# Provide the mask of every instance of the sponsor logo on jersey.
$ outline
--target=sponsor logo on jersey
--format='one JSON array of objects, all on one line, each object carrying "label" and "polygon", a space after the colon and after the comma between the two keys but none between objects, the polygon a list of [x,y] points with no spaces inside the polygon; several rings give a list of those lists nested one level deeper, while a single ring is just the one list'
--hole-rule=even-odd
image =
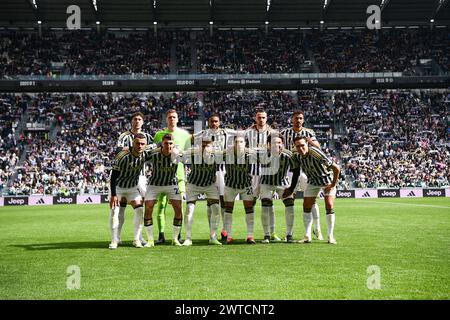
[{"label": "sponsor logo on jersey", "polygon": [[445,190],[441,189],[424,189],[424,197],[445,197]]}]

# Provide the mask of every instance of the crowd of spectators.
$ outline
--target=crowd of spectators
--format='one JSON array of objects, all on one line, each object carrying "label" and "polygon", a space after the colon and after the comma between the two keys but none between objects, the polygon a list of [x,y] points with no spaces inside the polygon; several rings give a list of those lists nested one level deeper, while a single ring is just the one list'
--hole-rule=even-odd
[{"label": "crowd of spectators", "polygon": [[188,32],[176,31],[178,32],[174,32],[174,39],[176,43],[176,50],[177,72],[180,74],[186,74],[190,72],[192,66],[191,59],[191,44],[190,33]]},{"label": "crowd of spectators", "polygon": [[336,146],[345,165],[346,174],[354,181],[354,186],[359,188],[400,187],[435,187],[450,186],[450,153],[448,142],[450,137],[447,128],[448,109],[450,105],[450,94],[433,92],[395,91],[383,91],[377,92],[373,91],[361,92],[348,92],[335,95],[335,104],[344,109],[340,114],[340,118],[345,124],[345,133],[339,140]]},{"label": "crowd of spectators", "polygon": [[325,73],[358,72],[403,72],[407,74],[416,74],[415,66],[420,64],[420,59],[435,59],[441,66],[444,71],[448,71],[450,50],[448,29],[442,30],[438,29],[432,31],[425,29],[382,29],[378,31],[364,29],[347,31],[316,31],[307,39],[314,53],[314,59],[320,71]]},{"label": "crowd of spectators", "polygon": [[[62,117],[60,130],[54,140],[50,139],[48,133],[42,132],[32,132],[27,135],[27,156],[25,161],[18,169],[18,174],[11,186],[9,192],[13,194],[43,194],[60,195],[92,193],[107,193],[110,169],[117,149],[116,144],[119,134],[130,129],[131,115],[136,112],[142,112],[145,116],[145,122],[144,131],[153,134],[162,127],[161,119],[166,110],[173,108],[179,109],[182,125],[188,124],[190,115],[187,106],[196,103],[186,94],[174,94],[168,96],[114,95],[69,95],[64,97],[64,103],[58,105]],[[43,97],[38,97],[31,105],[39,104]]]},{"label": "crowd of spectators", "polygon": [[210,74],[218,73],[231,74],[252,74],[281,73],[292,73],[299,72],[306,56],[303,47],[303,39],[302,34],[297,32],[287,33],[280,31],[273,30],[267,34],[261,30],[243,31],[221,31],[219,30],[214,32],[213,36],[206,32],[197,34],[197,56],[198,72]]},{"label": "crowd of spectators", "polygon": [[[323,149],[343,167],[340,188],[359,187],[369,188],[390,187],[440,187],[449,185],[450,173],[449,135],[447,131],[447,118],[450,101],[450,94],[436,91],[388,90],[349,91],[341,92],[310,90],[306,91],[244,91],[189,93],[178,93],[155,95],[129,94],[94,94],[57,96],[40,94],[33,97],[21,96],[5,96],[4,100],[12,101],[18,110],[25,98],[26,106],[56,105],[59,113],[54,117],[62,119],[56,126],[58,132],[54,138],[50,138],[48,132],[33,131],[27,133],[21,141],[27,148],[25,161],[18,166],[20,155],[19,148],[8,143],[8,136],[2,137],[0,152],[0,188],[5,191],[7,182],[16,166],[17,174],[9,189],[9,194],[39,194],[62,195],[92,193],[107,193],[110,169],[116,149],[116,142],[119,134],[130,128],[130,115],[140,110],[145,116],[144,130],[152,134],[164,126],[164,112],[173,107],[179,112],[180,125],[192,132],[194,120],[202,120],[204,127],[210,114],[219,113],[224,128],[243,129],[254,123],[254,109],[264,109],[268,114],[268,122],[271,127],[279,130],[291,126],[290,120],[293,110],[304,110],[306,122],[303,126],[315,129]],[[342,131],[340,135],[335,134],[339,126]]]},{"label": "crowd of spectators", "polygon": [[41,39],[36,33],[29,33],[9,32],[0,34],[0,78],[7,78],[14,75],[35,75],[52,76],[57,73],[72,75],[110,75],[168,74],[170,70],[170,51],[171,33],[160,32],[156,37],[151,33],[132,33],[128,34],[114,33],[98,33],[94,31],[66,31],[61,33],[44,33]]},{"label": "crowd of spectators", "polygon": [[[56,74],[81,75],[145,75],[192,72],[192,60],[197,59],[197,73],[220,74],[255,74],[311,72],[313,67],[306,68],[306,61],[313,61],[320,72],[403,72],[407,74],[416,74],[419,70],[420,60],[434,59],[445,73],[450,70],[450,34],[447,28],[439,29],[395,29],[374,30],[361,29],[353,30],[267,30],[225,30],[215,29],[212,35],[207,31],[159,30],[156,36],[153,32],[126,32],[66,31],[57,33],[47,31],[40,37],[35,33],[4,31],[0,33],[0,78],[7,78],[16,75],[37,75],[52,76]],[[175,52],[172,63],[174,67],[171,71],[171,46],[175,45]],[[190,50],[195,47],[198,53],[193,57]]]}]

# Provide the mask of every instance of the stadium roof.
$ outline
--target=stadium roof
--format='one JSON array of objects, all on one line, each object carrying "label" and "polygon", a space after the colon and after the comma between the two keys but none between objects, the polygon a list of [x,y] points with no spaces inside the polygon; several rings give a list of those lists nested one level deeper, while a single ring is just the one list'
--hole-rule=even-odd
[{"label": "stadium roof", "polygon": [[21,26],[25,27],[36,26],[39,19],[43,26],[65,28],[67,18],[71,15],[65,12],[70,5],[78,5],[81,10],[81,27],[93,27],[99,20],[102,26],[113,27],[153,27],[156,20],[158,27],[208,27],[211,20],[216,27],[237,26],[263,26],[267,20],[270,26],[295,26],[316,27],[320,25],[320,20],[324,21],[324,26],[365,26],[369,16],[366,12],[369,5],[377,5],[381,7],[381,22],[383,26],[410,25],[428,25],[433,18],[436,25],[450,25],[450,0],[0,0],[0,26],[7,27],[14,27]]}]

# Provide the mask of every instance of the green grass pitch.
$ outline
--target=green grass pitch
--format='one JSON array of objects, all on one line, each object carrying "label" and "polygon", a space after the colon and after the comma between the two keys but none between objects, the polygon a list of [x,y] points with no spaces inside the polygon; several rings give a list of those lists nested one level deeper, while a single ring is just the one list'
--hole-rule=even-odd
[{"label": "green grass pitch", "polygon": [[[123,244],[116,251],[107,249],[110,240],[107,205],[68,205],[29,207],[0,207],[0,299],[206,299],[210,300],[253,299],[450,299],[450,200],[445,198],[424,198],[420,199],[337,199],[335,236],[339,244],[333,246],[324,241],[314,241],[310,245],[278,243],[261,245],[262,233],[259,204],[256,209],[255,235],[259,243],[253,246],[244,244],[245,234],[245,223],[242,203],[236,204],[233,226],[236,245],[211,246],[207,244],[208,233],[205,208],[205,202],[199,202],[194,216],[193,247],[175,247],[167,245],[138,249],[131,246],[133,218],[132,209],[128,207],[122,236]],[[80,289],[67,289],[67,283],[71,276],[68,266],[78,266],[80,271]],[[304,230],[301,215],[301,200],[296,200],[295,239],[301,238]],[[284,210],[281,201],[276,201],[277,233],[284,234]],[[367,287],[375,277],[369,266],[379,268],[379,289]],[[321,200],[321,227],[326,236],[325,206]],[[168,210],[166,233],[170,237],[173,212]]]}]

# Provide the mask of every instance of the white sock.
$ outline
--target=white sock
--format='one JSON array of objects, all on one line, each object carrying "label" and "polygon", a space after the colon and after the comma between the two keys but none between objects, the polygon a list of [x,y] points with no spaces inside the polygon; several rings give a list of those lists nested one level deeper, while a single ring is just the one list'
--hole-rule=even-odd
[{"label": "white sock", "polygon": [[315,203],[312,208],[312,212],[314,228],[318,233],[321,232],[320,219],[320,215],[319,206]]},{"label": "white sock", "polygon": [[219,223],[220,215],[220,205],[217,203],[215,203],[211,205],[211,214],[210,231],[210,235],[211,239],[216,239],[217,237],[217,231]]},{"label": "white sock", "polygon": [[334,232],[335,218],[335,214],[327,214],[326,216],[328,231],[328,238],[330,239],[334,238]]},{"label": "white sock", "polygon": [[122,228],[123,227],[125,220],[125,215],[126,207],[119,207],[118,220],[119,218],[118,233],[118,238],[120,241]]},{"label": "white sock", "polygon": [[227,237],[232,237],[232,213],[226,212],[224,214],[224,225],[225,229],[227,232]]},{"label": "white sock", "polygon": [[211,206],[207,205],[207,212],[208,224],[210,227],[211,223],[211,220],[212,210]]},{"label": "white sock", "polygon": [[185,221],[186,235],[186,239],[191,239],[192,231],[193,220],[195,205],[194,203],[187,203],[187,209],[185,215]]},{"label": "white sock", "polygon": [[225,225],[225,208],[221,207],[220,210],[220,212],[222,220],[222,229],[226,230]]},{"label": "white sock", "polygon": [[309,239],[311,239],[312,219],[312,213],[310,212],[303,212],[303,220],[305,228],[305,236]]},{"label": "white sock", "polygon": [[141,205],[141,207],[135,208],[134,211],[134,240],[137,240],[135,241],[142,239],[142,231],[143,221],[144,209]]},{"label": "white sock", "polygon": [[246,217],[247,231],[247,237],[253,237],[254,231],[254,212],[250,212],[252,213],[246,213]]},{"label": "white sock", "polygon": [[286,235],[291,235],[292,237],[294,224],[295,219],[294,210],[294,206],[288,206],[290,207],[285,207],[285,211],[286,227]]},{"label": "white sock", "polygon": [[153,224],[149,226],[144,226],[145,229],[147,234],[148,241],[154,241],[153,234]]},{"label": "white sock", "polygon": [[177,240],[181,230],[181,226],[177,226],[173,225],[173,240]]},{"label": "white sock", "polygon": [[110,210],[110,226],[112,237],[112,242],[118,242],[118,232],[119,218],[118,220],[119,207],[115,207],[111,209]]},{"label": "white sock", "polygon": [[269,228],[270,218],[269,218],[271,207],[266,206],[262,206],[261,214],[261,218],[264,234],[266,236],[270,236],[270,226]]},{"label": "white sock", "polygon": [[271,207],[270,208],[269,216],[270,222],[270,232],[271,234],[275,232],[275,213],[274,206],[273,206]]}]

